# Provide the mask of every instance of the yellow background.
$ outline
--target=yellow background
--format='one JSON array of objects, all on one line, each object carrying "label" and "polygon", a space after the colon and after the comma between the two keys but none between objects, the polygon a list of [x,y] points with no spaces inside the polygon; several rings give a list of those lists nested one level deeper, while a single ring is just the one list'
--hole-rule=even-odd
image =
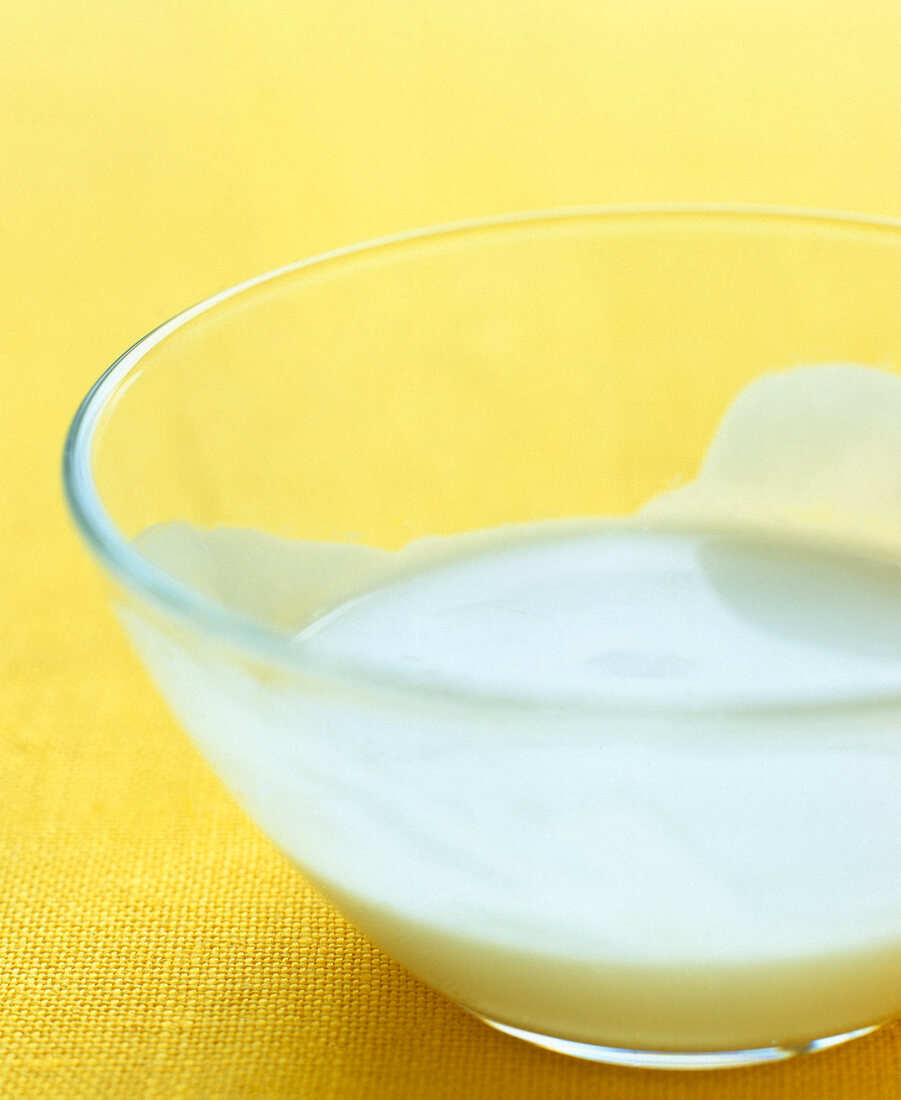
[{"label": "yellow background", "polygon": [[807,205],[901,215],[901,6],[894,0],[527,0],[414,0],[125,2],[3,4],[0,37],[0,611],[0,1098],[495,1098],[898,1098],[901,1026],[805,1062],[703,1078],[624,1071],[566,1061],[495,1035],[401,972],[326,909],[232,805],[160,704],[104,605],[100,579],[68,526],[60,495],[57,463],[67,420],[94,377],[130,342],[182,307],[248,275],[331,246],[416,225],[508,210],[584,203],[709,200]]}]

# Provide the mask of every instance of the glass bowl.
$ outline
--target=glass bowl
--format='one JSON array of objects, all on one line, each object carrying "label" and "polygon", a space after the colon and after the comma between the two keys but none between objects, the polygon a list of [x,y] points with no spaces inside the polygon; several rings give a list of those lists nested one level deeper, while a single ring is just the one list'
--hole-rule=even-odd
[{"label": "glass bowl", "polygon": [[901,226],[886,220],[804,211],[680,207],[573,210],[511,216],[405,234],[305,260],[220,293],[153,330],[110,367],[81,404],[66,443],[64,483],[75,522],[105,572],[123,626],[171,709],[253,820],[358,928],[421,979],[497,1028],[544,1046],[604,1062],[683,1068],[748,1064],[817,1049],[868,1031],[901,1007],[901,557],[901,468],[893,413],[901,351]]}]

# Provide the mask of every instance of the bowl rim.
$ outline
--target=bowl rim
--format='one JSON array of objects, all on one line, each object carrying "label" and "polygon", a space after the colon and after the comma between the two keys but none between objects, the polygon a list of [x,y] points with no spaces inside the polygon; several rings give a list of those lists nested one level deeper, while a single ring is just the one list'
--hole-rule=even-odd
[{"label": "bowl rim", "polygon": [[[320,252],[238,282],[190,306],[150,330],[112,362],[89,389],[76,410],[66,434],[62,459],[62,477],[65,500],[78,532],[105,571],[124,588],[169,618],[198,628],[262,663],[286,666],[308,679],[329,681],[343,690],[354,688],[431,701],[436,698],[481,698],[485,703],[520,704],[532,709],[541,705],[526,697],[510,698],[470,691],[465,693],[333,661],[306,661],[302,646],[291,646],[291,636],[268,628],[263,623],[215,601],[155,565],[135,548],[103,505],[90,468],[93,448],[99,424],[141,373],[141,361],[155,347],[200,316],[238,296],[289,275],[359,255],[440,238],[553,222],[650,218],[670,219],[689,217],[808,224],[825,223],[834,229],[887,231],[901,243],[901,217],[813,207],[738,203],[679,202],[584,205],[505,213],[440,223],[372,238]],[[661,709],[661,705],[648,702],[625,705],[604,701],[597,703],[598,710],[638,710],[646,713]],[[774,709],[805,712],[819,709],[817,702],[777,703]],[[885,703],[889,696],[867,697],[854,703]],[[580,712],[593,707],[580,701],[574,705]],[[552,709],[569,709],[557,700]]]}]

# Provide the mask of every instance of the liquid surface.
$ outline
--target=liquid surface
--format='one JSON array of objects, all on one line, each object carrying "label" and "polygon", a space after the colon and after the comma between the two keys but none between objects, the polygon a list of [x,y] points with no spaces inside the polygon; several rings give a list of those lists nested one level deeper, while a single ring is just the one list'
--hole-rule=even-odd
[{"label": "liquid surface", "polygon": [[493,545],[486,536],[480,549],[454,552],[455,540],[447,540],[446,561],[389,581],[319,619],[296,638],[314,662],[324,656],[369,672],[463,692],[551,702],[627,701],[644,705],[770,705],[801,701],[826,702],[901,693],[901,569],[896,565],[744,534],[658,531],[642,524],[546,524],[499,532]]}]

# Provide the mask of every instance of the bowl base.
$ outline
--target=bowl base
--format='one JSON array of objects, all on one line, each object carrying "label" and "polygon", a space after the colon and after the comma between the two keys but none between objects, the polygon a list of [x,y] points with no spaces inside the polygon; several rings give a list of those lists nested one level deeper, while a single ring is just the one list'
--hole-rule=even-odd
[{"label": "bowl base", "polygon": [[866,1035],[877,1029],[878,1024],[794,1046],[777,1046],[725,1051],[658,1051],[612,1047],[563,1039],[529,1031],[504,1024],[478,1013],[472,1013],[490,1026],[506,1034],[552,1051],[595,1062],[646,1069],[681,1070],[701,1070],[737,1068],[778,1061],[830,1048]]}]

